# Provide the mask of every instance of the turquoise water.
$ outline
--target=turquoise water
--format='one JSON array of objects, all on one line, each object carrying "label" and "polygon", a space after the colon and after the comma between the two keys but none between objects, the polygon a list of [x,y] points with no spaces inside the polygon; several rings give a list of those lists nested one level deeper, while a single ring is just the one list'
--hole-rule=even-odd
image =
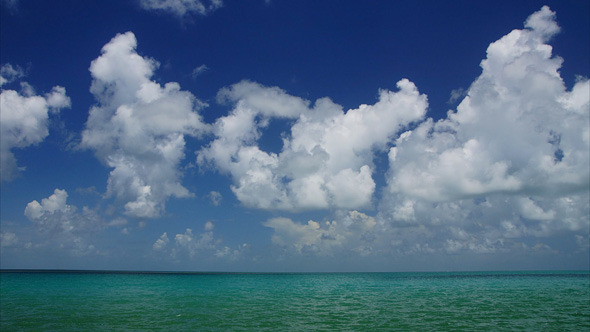
[{"label": "turquoise water", "polygon": [[590,273],[584,272],[491,272],[467,273],[348,273],[322,274],[218,274],[28,273],[6,272],[0,273],[0,331],[27,330],[129,330],[214,331],[243,330],[302,331],[319,330],[356,331],[379,330],[469,330],[590,331]]}]

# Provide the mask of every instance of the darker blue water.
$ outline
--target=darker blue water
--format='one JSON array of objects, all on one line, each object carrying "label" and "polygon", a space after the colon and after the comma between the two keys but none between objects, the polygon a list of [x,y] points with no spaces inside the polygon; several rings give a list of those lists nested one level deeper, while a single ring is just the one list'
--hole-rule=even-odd
[{"label": "darker blue water", "polygon": [[378,330],[511,330],[590,331],[590,273],[584,272],[480,272],[442,273],[345,273],[323,274],[216,274],[140,273],[0,272],[0,330],[205,330],[216,331],[239,330],[249,331],[256,330],[346,330],[355,331]]}]

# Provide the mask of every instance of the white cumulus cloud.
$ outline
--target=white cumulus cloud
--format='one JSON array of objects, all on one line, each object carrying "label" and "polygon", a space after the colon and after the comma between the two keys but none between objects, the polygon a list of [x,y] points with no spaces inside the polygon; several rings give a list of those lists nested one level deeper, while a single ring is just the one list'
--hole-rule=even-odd
[{"label": "white cumulus cloud", "polygon": [[487,57],[481,63],[482,73],[472,84],[456,111],[450,111],[447,117],[438,121],[427,119],[416,128],[401,134],[389,152],[388,194],[384,195],[378,218],[404,234],[400,247],[411,248],[413,238],[407,231],[424,229],[421,242],[427,240],[430,248],[455,253],[466,251],[478,253],[504,252],[518,247],[527,250],[551,247],[537,241],[550,236],[586,236],[590,225],[588,218],[588,189],[590,185],[589,158],[590,85],[588,79],[579,79],[569,92],[559,74],[562,59],[552,55],[552,47],[545,43],[559,31],[554,13],[546,6],[526,19],[525,29],[515,30],[488,46]]},{"label": "white cumulus cloud", "polygon": [[481,62],[482,73],[471,86],[456,111],[449,112],[447,118],[435,122],[429,119],[414,130],[401,136],[389,153],[390,165],[389,187],[392,192],[432,201],[442,201],[474,197],[497,193],[558,196],[586,189],[590,186],[589,151],[590,82],[586,79],[579,80],[571,91],[567,91],[558,71],[563,60],[552,55],[552,47],[545,42],[560,30],[554,20],[555,15],[546,6],[526,20],[526,29],[514,30],[489,46],[486,59]]},{"label": "white cumulus cloud", "polygon": [[[48,126],[50,113],[57,113],[63,108],[69,108],[71,104],[70,99],[66,94],[65,88],[58,86],[53,87],[52,91],[44,95],[36,95],[32,87],[23,81],[21,94],[14,90],[2,90],[0,94],[0,165],[1,181],[12,180],[17,175],[19,167],[12,150],[16,148],[22,148],[41,143],[49,134]],[[2,66],[0,82],[4,83],[23,76],[9,64]]]},{"label": "white cumulus cloud", "polygon": [[181,174],[179,164],[184,157],[185,135],[197,136],[206,131],[207,127],[201,120],[198,110],[205,105],[197,99],[189,92],[181,90],[176,82],[167,83],[163,86],[150,79],[158,65],[155,60],[138,55],[136,51],[137,42],[133,33],[128,32],[116,36],[103,47],[101,56],[92,61],[90,68],[93,80],[90,89],[99,103],[90,109],[88,121],[82,135],[81,147],[95,150],[98,158],[112,170],[108,178],[107,196],[113,196],[124,203],[125,213],[130,216],[152,218],[161,215],[165,208],[165,202],[170,196],[179,197],[190,197],[190,193],[180,182]]},{"label": "white cumulus cloud", "polygon": [[[198,153],[197,162],[201,165],[213,164],[219,171],[231,174],[234,181],[232,189],[239,200],[246,206],[265,209],[283,209],[288,210],[336,208],[354,209],[370,206],[375,188],[375,183],[372,177],[374,153],[392,141],[401,130],[411,123],[421,119],[426,112],[427,100],[410,81],[403,79],[397,83],[398,91],[380,90],[378,102],[373,105],[364,105],[344,112],[342,107],[325,98],[317,100],[311,109],[310,102],[290,95],[276,87],[267,87],[248,81],[243,81],[220,91],[218,100],[233,102],[235,106],[229,115],[218,119],[214,127],[216,139]],[[294,121],[289,134],[283,138],[283,148],[280,153],[266,152],[260,149],[258,142],[263,130],[270,122],[281,119]]]}]

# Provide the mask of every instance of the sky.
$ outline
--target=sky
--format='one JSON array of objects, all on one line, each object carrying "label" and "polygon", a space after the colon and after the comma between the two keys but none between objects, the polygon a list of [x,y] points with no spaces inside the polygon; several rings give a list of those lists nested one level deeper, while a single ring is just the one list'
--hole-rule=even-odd
[{"label": "sky", "polygon": [[503,270],[590,269],[590,2],[582,0],[550,1],[452,1],[122,0],[81,1],[1,0],[0,39],[0,172],[0,268],[275,272]]}]

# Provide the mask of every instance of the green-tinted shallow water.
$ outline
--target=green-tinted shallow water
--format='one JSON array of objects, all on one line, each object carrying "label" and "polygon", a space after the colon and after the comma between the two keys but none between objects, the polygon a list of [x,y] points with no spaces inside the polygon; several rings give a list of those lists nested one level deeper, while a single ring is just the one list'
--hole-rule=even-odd
[{"label": "green-tinted shallow water", "polygon": [[363,331],[372,330],[469,330],[590,331],[590,274],[586,272],[545,272],[419,273],[287,274],[132,274],[110,273],[28,273],[2,272],[0,276],[0,331],[25,330],[168,330],[172,331],[217,330],[273,330],[339,330]]}]

